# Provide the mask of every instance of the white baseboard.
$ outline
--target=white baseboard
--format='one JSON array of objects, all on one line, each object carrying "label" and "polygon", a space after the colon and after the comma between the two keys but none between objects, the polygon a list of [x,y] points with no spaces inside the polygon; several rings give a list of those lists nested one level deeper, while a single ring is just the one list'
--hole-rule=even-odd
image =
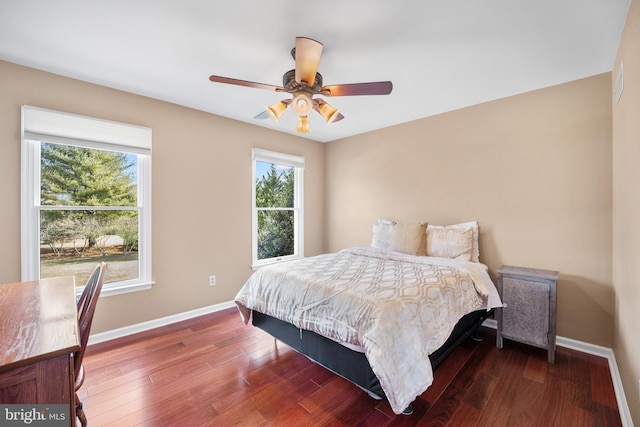
[{"label": "white baseboard", "polygon": [[149,330],[178,322],[194,318],[200,316],[231,308],[236,306],[233,301],[230,301],[205,307],[160,318],[112,330],[90,335],[88,345],[95,344]]},{"label": "white baseboard", "polygon": [[[556,339],[556,345],[589,354],[595,355],[607,359],[609,366],[617,402],[623,427],[633,427],[633,423],[624,391],[620,375],[615,358],[615,354],[611,348],[596,345],[559,336]],[[493,319],[488,319],[484,321],[483,326],[497,330],[497,321]]]},{"label": "white baseboard", "polygon": [[[234,307],[236,306],[233,301],[229,301],[165,317],[104,332],[90,335],[89,345],[103,342],[141,332],[189,319]],[[590,354],[606,358],[608,361],[619,410],[623,427],[633,427],[633,424],[613,351],[611,348],[591,344],[563,337],[557,337],[556,342],[557,346],[563,347]],[[495,329],[497,328],[497,322],[493,319],[488,319],[484,321],[483,326]]]}]

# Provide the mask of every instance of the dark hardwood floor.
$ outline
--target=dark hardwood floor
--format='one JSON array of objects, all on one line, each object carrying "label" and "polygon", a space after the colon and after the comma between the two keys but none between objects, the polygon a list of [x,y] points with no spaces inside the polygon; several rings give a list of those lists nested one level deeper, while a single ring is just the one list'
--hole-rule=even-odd
[{"label": "dark hardwood floor", "polygon": [[495,331],[483,328],[486,337],[480,343],[468,340],[458,347],[436,371],[433,385],[413,403],[414,412],[411,416],[395,415],[386,401],[376,401],[351,383],[317,365],[257,328],[243,325],[235,308],[138,334],[90,346],[85,356],[86,379],[80,394],[91,427],[106,426],[408,426],[621,426],[607,359],[558,347],[555,364],[547,364],[545,351],[508,341],[502,350],[495,348]]}]

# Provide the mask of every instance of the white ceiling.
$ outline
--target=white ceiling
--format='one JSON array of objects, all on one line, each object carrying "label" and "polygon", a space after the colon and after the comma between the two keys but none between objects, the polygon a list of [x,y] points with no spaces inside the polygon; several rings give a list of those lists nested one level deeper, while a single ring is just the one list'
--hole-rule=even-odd
[{"label": "white ceiling", "polygon": [[[630,0],[454,0],[366,1],[240,0],[228,1],[198,0],[0,0],[0,59],[166,101],[261,126],[325,142],[528,91],[611,71]],[[295,66],[290,53],[297,36],[311,37],[325,44],[319,68],[325,85],[390,80],[395,86],[391,95],[324,98],[345,115],[342,121],[327,125],[317,113],[310,118],[311,134],[296,134],[294,113],[288,110],[278,123],[253,119],[264,107],[287,97],[280,93],[209,82],[211,74],[281,86],[283,73]]]}]

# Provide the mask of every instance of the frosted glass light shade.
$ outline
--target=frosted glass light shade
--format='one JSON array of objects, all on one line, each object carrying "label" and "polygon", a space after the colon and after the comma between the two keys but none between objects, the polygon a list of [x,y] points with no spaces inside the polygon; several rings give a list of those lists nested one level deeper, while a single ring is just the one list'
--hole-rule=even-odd
[{"label": "frosted glass light shade", "polygon": [[331,123],[340,115],[339,110],[336,109],[330,105],[326,103],[322,103],[324,104],[320,105],[318,110],[320,114],[324,117],[327,123]]},{"label": "frosted glass light shade", "polygon": [[298,124],[296,128],[296,131],[302,133],[309,133],[310,131],[309,124],[309,120],[307,116],[300,116],[298,122]]},{"label": "frosted glass light shade", "polygon": [[266,110],[269,115],[274,121],[274,122],[278,122],[280,117],[283,115],[286,110],[287,106],[286,102],[281,101],[277,103],[270,106],[268,106]]}]

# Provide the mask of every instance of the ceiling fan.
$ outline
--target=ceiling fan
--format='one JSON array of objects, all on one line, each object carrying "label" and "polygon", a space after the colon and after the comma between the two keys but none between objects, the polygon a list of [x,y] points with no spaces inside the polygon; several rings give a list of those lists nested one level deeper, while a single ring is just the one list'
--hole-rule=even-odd
[{"label": "ceiling fan", "polygon": [[322,43],[306,37],[297,37],[291,53],[295,61],[295,69],[286,72],[283,76],[283,87],[230,78],[212,75],[208,79],[213,82],[222,83],[288,93],[293,95],[292,99],[285,99],[267,107],[265,111],[253,117],[257,119],[264,119],[270,116],[276,123],[289,106],[299,116],[296,131],[306,133],[310,132],[308,115],[313,109],[323,116],[328,124],[345,118],[339,111],[320,98],[314,98],[314,95],[331,96],[388,95],[392,90],[392,82],[388,81],[333,85],[323,86],[322,76],[317,71],[323,47]]}]

